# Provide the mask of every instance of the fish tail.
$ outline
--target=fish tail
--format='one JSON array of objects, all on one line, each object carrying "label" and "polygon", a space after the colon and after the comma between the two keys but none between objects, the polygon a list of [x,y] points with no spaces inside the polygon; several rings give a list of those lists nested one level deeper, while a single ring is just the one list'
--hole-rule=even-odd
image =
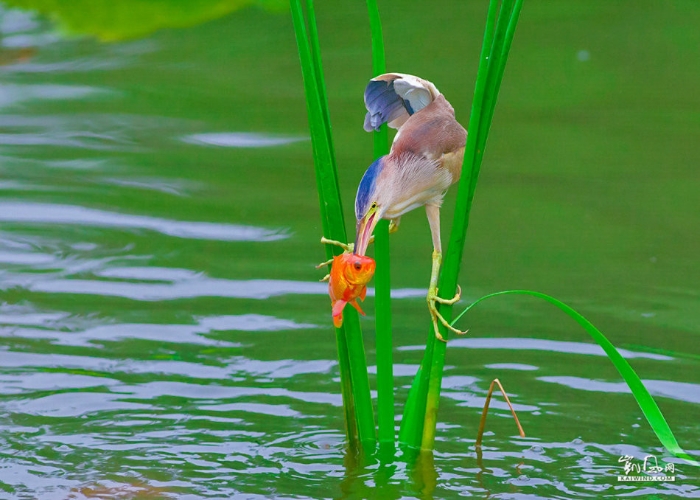
[{"label": "fish tail", "polygon": [[342,300],[338,300],[333,304],[332,311],[333,323],[336,328],[341,328],[343,319],[342,312],[347,302]]}]

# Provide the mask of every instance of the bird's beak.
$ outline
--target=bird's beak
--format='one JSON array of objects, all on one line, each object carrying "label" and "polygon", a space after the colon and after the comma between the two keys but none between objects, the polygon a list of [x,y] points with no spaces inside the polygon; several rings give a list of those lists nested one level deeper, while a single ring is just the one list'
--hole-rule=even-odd
[{"label": "bird's beak", "polygon": [[356,238],[354,252],[357,255],[365,255],[368,246],[375,227],[379,220],[379,215],[376,208],[371,208],[362,219],[358,220],[356,230]]}]

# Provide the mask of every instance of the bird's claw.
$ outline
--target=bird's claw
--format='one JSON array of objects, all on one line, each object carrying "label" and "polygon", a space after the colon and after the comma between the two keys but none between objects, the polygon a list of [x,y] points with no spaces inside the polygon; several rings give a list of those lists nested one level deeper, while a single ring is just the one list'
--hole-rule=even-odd
[{"label": "bird's claw", "polygon": [[315,269],[320,269],[325,266],[331,265],[333,261],[333,259],[330,259],[330,260],[323,262],[315,266],[317,268]]},{"label": "bird's claw", "polygon": [[461,289],[458,285],[458,291],[452,299],[446,299],[442,298],[437,295],[438,289],[430,290],[429,291],[426,301],[427,300],[436,338],[443,342],[447,342],[440,333],[438,323],[438,321],[450,331],[458,335],[463,335],[467,333],[467,331],[461,331],[450,324],[437,310],[436,303],[448,305],[452,305],[461,299]]},{"label": "bird's claw", "polygon": [[392,219],[390,222],[388,230],[389,234],[392,234],[398,231],[399,229],[399,225],[396,221]]},{"label": "bird's claw", "polygon": [[448,305],[452,305],[459,301],[461,297],[461,288],[458,284],[457,287],[457,291],[455,295],[452,299],[445,299],[438,296],[437,295],[438,290],[436,288],[435,293],[435,294],[433,298],[434,301],[439,303]]},{"label": "bird's claw", "polygon": [[[354,249],[354,244],[352,243],[347,244],[339,241],[328,239],[322,236],[321,241],[322,244],[330,244],[342,247],[345,253],[352,253]],[[333,263],[333,259],[329,260],[321,263],[315,266],[317,270],[325,266],[329,266]],[[319,281],[328,281],[330,275],[328,275]]]}]

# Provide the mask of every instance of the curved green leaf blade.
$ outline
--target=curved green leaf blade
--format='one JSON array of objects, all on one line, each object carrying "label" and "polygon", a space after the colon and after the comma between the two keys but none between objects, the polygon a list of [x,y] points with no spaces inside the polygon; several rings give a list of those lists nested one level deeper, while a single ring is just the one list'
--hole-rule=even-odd
[{"label": "curved green leaf blade", "polygon": [[465,313],[484,300],[501,295],[513,294],[528,295],[540,298],[554,305],[567,314],[583,327],[586,331],[603,349],[630,389],[652,429],[664,447],[672,454],[696,466],[700,466],[700,464],[696,461],[681,448],[657,404],[632,367],[622,356],[608,339],[588,320],[568,305],[544,293],[526,290],[507,290],[486,295],[478,299],[471,304],[454,319],[453,324],[457,322]]}]

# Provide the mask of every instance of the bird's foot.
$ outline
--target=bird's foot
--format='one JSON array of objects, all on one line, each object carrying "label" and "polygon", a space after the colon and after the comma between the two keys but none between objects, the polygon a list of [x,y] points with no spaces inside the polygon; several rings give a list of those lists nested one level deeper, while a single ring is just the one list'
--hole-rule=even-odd
[{"label": "bird's foot", "polygon": [[461,299],[461,288],[457,285],[457,292],[452,299],[445,299],[438,296],[438,290],[437,285],[442,258],[441,252],[437,249],[434,249],[432,257],[432,267],[430,283],[427,296],[426,298],[433,325],[436,338],[441,341],[446,342],[440,333],[438,322],[445,326],[448,330],[458,335],[462,335],[467,333],[467,331],[462,331],[452,326],[439,312],[436,304],[452,305]]},{"label": "bird's foot", "polygon": [[[322,236],[321,241],[322,244],[331,244],[343,248],[345,253],[352,253],[354,247],[353,243],[346,244],[339,241],[328,239]],[[333,258],[317,265],[316,268],[319,269],[325,266],[330,266],[333,262]],[[330,276],[328,275],[319,281],[328,281]]]},{"label": "bird's foot", "polygon": [[396,219],[392,219],[389,224],[389,226],[388,230],[389,234],[392,234],[398,231],[399,229],[399,224]]},{"label": "bird's foot", "polygon": [[[323,244],[329,244],[341,247],[345,253],[352,253],[354,249],[354,243],[348,243],[348,244],[340,242],[341,241],[332,240],[322,237],[320,242]],[[333,263],[333,258],[314,266],[318,269],[329,266]],[[330,274],[329,274],[319,281],[328,281],[330,278]]]},{"label": "bird's foot", "polygon": [[436,338],[441,341],[446,342],[446,341],[440,333],[438,323],[439,322],[443,325],[450,331],[458,335],[463,335],[467,333],[467,331],[461,331],[450,324],[438,311],[436,304],[452,305],[459,301],[461,297],[461,288],[458,286],[457,292],[453,298],[449,299],[440,298],[437,294],[439,289],[435,288],[429,288],[427,299],[426,298],[433,325]]}]

